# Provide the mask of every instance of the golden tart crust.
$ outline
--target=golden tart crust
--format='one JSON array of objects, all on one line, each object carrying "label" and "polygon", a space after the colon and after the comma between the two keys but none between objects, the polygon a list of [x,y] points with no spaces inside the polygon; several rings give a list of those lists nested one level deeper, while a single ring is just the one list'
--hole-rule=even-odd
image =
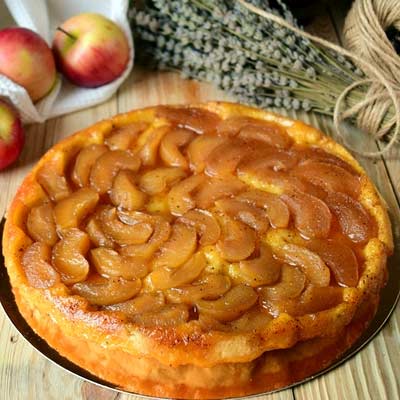
[{"label": "golden tart crust", "polygon": [[[83,130],[60,142],[47,152],[24,180],[9,209],[3,237],[3,251],[18,307],[33,329],[63,355],[95,374],[127,390],[158,396],[198,398],[213,398],[243,395],[272,389],[289,383],[295,378],[286,376],[287,360],[312,358],[320,368],[338,356],[331,348],[345,350],[373,316],[386,275],[386,259],[393,249],[390,223],[381,198],[361,167],[344,148],[316,129],[300,122],[268,112],[231,103],[214,102],[187,106],[154,107],[119,115]],[[130,225],[129,244],[112,226],[117,211],[99,202],[121,204],[130,209],[124,219],[138,217],[136,209],[159,217],[165,209],[156,185],[166,185],[161,194],[169,193],[171,209],[184,197],[178,183],[192,175],[189,168],[204,168],[204,160],[192,159],[203,152],[209,153],[205,167],[208,175],[225,182],[236,172],[242,182],[280,197],[291,213],[289,223],[268,214],[268,226],[255,214],[243,212],[237,219],[237,199],[251,205],[253,200],[241,188],[229,198],[223,198],[210,205],[210,192],[197,192],[197,202],[218,215],[221,231],[207,237],[196,213],[178,215],[166,237],[187,235],[180,253],[172,256],[164,238],[162,250],[155,246],[151,267],[145,265],[135,276],[113,277],[108,280],[116,285],[127,281],[126,298],[119,294],[114,299],[93,300],[84,282],[96,262],[93,250],[88,257],[88,248],[107,248],[108,255],[143,251],[143,242],[149,243],[154,228],[143,222],[139,231]],[[343,202],[357,203],[371,220],[366,238],[360,231],[346,232],[346,221],[340,226],[350,239],[360,267],[354,285],[339,285],[340,271],[332,283],[333,272],[318,258],[316,276],[298,257],[299,248],[304,248],[307,234],[318,232],[311,242],[320,249],[319,240],[325,240],[324,233],[304,222],[304,215],[296,210],[309,198],[281,186],[279,182],[286,182],[285,168],[293,168],[285,151],[292,147],[306,158],[310,148],[317,148],[337,157],[330,169],[345,174],[349,182],[356,176],[358,188],[355,194],[351,184],[344,188],[347,196],[329,196],[337,183],[336,179],[318,182],[312,177],[314,169],[325,167],[308,163],[295,171],[302,180],[313,183],[313,190],[323,193],[321,201],[314,192],[311,199],[317,210],[329,209],[336,231],[341,223]],[[177,292],[168,292],[168,278],[185,285],[188,273],[193,273],[192,282],[200,275],[192,272],[195,264],[204,273],[204,263],[230,278],[232,287],[249,301],[247,308],[237,311],[242,302],[234,303],[230,311],[215,312],[216,304],[204,299],[196,302],[195,312],[207,317],[201,323],[178,306],[168,306],[173,318],[183,318],[180,324],[171,325],[148,323],[141,316],[132,318],[113,303],[122,303],[140,293],[160,289],[169,302]],[[227,139],[215,154],[211,146],[193,154],[188,150],[195,137],[232,137],[240,119],[246,129],[238,130],[244,143],[260,143],[257,119],[272,125],[273,136],[266,128],[266,144],[282,154],[281,163],[267,166],[247,161],[229,145],[234,139]],[[311,300],[322,292],[318,287],[330,287],[333,299],[340,289],[339,301],[326,302],[325,309],[300,308],[290,300],[276,305],[272,299],[279,291],[268,288],[282,278],[286,264],[297,265],[301,275],[310,289]],[[47,262],[39,275],[28,266],[31,259],[26,255],[33,242],[29,216],[32,208],[48,204],[52,201],[59,239],[50,233],[39,239],[37,247]],[[171,278],[170,270],[159,272],[172,259],[179,260],[179,269],[195,251],[190,248],[190,236],[211,245],[201,247],[197,259],[182,272],[184,279]],[[78,225],[92,216],[94,211],[108,218],[101,228],[109,234],[94,237],[77,229]],[[238,226],[246,232],[241,241],[253,239],[258,251],[251,247],[240,246],[240,251],[221,239]],[[79,151],[94,145],[99,166],[90,168],[90,176],[78,166]],[[269,266],[279,261],[277,275],[257,275],[253,284],[254,258],[267,256]],[[163,168],[175,169],[163,183],[142,177],[156,168],[159,157]],[[250,319],[262,309],[267,316],[265,322],[253,329],[246,329],[246,319],[236,323],[244,314]],[[131,185],[131,197],[104,194],[110,191],[110,185]],[[72,267],[66,261],[69,243],[80,248],[73,255],[79,261]],[[80,208],[69,202],[71,196],[85,196],[85,205]],[[256,172],[271,169],[279,183]],[[36,218],[51,218],[44,207],[35,211]],[[106,268],[105,276],[112,272],[113,262],[95,267]],[[347,337],[346,346],[338,346],[334,338]],[[259,375],[271,377],[262,384],[253,383]],[[49,171],[56,171],[57,179],[48,178]],[[250,278],[243,279],[242,270],[250,272]],[[226,257],[222,267],[220,257],[214,256],[221,253]],[[229,217],[233,224],[224,226],[224,219]],[[179,149],[191,154],[185,159]],[[62,213],[70,209],[71,219]],[[199,187],[206,185],[198,176]],[[250,152],[258,150],[250,146],[245,150]],[[241,182],[229,186],[240,188]],[[269,157],[263,152],[263,163]],[[96,229],[96,219],[90,229]],[[185,250],[190,255],[184,259]],[[323,360],[323,354],[331,356]]]}]

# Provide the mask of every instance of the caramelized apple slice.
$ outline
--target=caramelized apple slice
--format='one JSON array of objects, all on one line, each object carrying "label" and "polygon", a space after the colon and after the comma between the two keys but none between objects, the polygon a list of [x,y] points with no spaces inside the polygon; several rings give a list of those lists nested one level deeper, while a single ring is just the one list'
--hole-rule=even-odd
[{"label": "caramelized apple slice", "polygon": [[179,287],[174,287],[166,290],[165,294],[168,300],[173,303],[183,303],[192,304],[198,300],[203,299],[216,299],[225,293],[230,289],[231,285],[229,277],[217,274],[209,274],[199,281],[191,284]]},{"label": "caramelized apple slice", "polygon": [[343,301],[343,289],[336,287],[318,287],[310,285],[301,296],[302,314],[313,313],[332,308],[339,304]]},{"label": "caramelized apple slice", "polygon": [[274,146],[278,148],[286,149],[290,147],[293,141],[282,127],[277,124],[270,122],[265,122],[262,124],[251,124],[247,125],[240,129],[239,137],[248,140],[255,140],[262,141],[269,145]]},{"label": "caramelized apple slice", "polygon": [[51,255],[51,247],[43,242],[35,242],[27,248],[22,258],[22,265],[29,284],[33,287],[39,289],[46,289],[51,287],[60,282],[60,277],[57,271],[52,266],[50,263]]},{"label": "caramelized apple slice", "polygon": [[240,194],[236,198],[237,200],[245,202],[254,206],[259,207],[264,209],[271,225],[274,228],[284,228],[288,227],[290,215],[288,207],[277,195],[259,190],[254,189]]},{"label": "caramelized apple slice", "polygon": [[93,211],[96,206],[100,196],[93,190],[89,188],[82,188],[57,203],[54,209],[55,222],[59,231],[66,229],[78,227],[80,223],[87,215]]},{"label": "caramelized apple slice", "polygon": [[58,164],[55,160],[54,163],[47,164],[38,170],[36,177],[38,182],[44,189],[49,196],[52,201],[59,201],[67,196],[72,192],[65,177],[63,169],[61,166],[60,161]]},{"label": "caramelized apple slice", "polygon": [[205,313],[210,315],[220,321],[230,321],[238,318],[247,310],[253,306],[257,301],[258,297],[255,291],[249,286],[240,284],[234,287],[217,300],[197,300],[196,305],[200,313]]},{"label": "caramelized apple slice", "polygon": [[139,190],[136,186],[132,172],[125,170],[120,170],[114,180],[110,194],[110,198],[112,202],[115,206],[123,208],[129,210],[136,210],[142,208],[145,203],[147,198],[146,194]]},{"label": "caramelized apple slice", "polygon": [[233,139],[230,141],[224,142],[212,150],[205,160],[205,173],[210,176],[214,176],[223,177],[232,175],[235,171],[237,166],[250,150],[250,148],[244,142]]},{"label": "caramelized apple slice", "polygon": [[272,300],[279,300],[292,299],[297,298],[301,294],[304,289],[306,281],[306,277],[304,273],[299,269],[297,267],[286,264],[283,264],[281,270],[281,276],[280,281],[272,286],[260,288],[259,291],[261,300],[266,298]]},{"label": "caramelized apple slice", "polygon": [[90,177],[90,184],[96,191],[102,194],[106,193],[111,188],[114,178],[121,169],[129,170],[134,172],[138,170],[140,166],[140,159],[126,151],[115,150],[113,151],[108,151],[99,157],[96,161],[91,170]]},{"label": "caramelized apple slice", "polygon": [[157,108],[157,117],[165,118],[177,125],[191,130],[199,134],[209,134],[214,132],[216,125],[220,122],[220,117],[216,114],[210,111],[204,109],[191,107],[190,108],[163,106]]},{"label": "caramelized apple slice", "polygon": [[260,233],[266,232],[269,228],[269,224],[268,220],[264,211],[258,208],[240,201],[233,199],[220,199],[215,202],[215,205],[218,210],[227,215],[246,224]]},{"label": "caramelized apple slice", "polygon": [[119,220],[125,224],[130,225],[134,225],[138,224],[145,223],[149,224],[153,226],[155,222],[155,216],[145,213],[147,212],[136,211],[118,210],[117,213]]},{"label": "caramelized apple slice", "polygon": [[149,280],[153,288],[157,290],[168,289],[174,287],[178,287],[189,283],[195,280],[199,276],[206,266],[206,259],[203,253],[196,253],[184,264],[177,268],[160,267],[149,274]]},{"label": "caramelized apple slice", "polygon": [[158,292],[154,293],[143,293],[132,299],[124,302],[111,305],[103,307],[104,309],[114,311],[119,311],[129,316],[133,316],[133,315],[156,311],[160,309],[164,306],[165,302],[164,296],[162,292]]},{"label": "caramelized apple slice", "polygon": [[190,226],[182,223],[175,223],[172,228],[172,232],[170,238],[160,247],[160,251],[155,259],[154,264],[155,267],[166,266],[171,268],[175,268],[185,263],[192,255],[195,252],[197,244],[196,229]]},{"label": "caramelized apple slice", "polygon": [[181,180],[186,177],[186,173],[180,168],[168,167],[161,168],[157,168],[144,173],[140,179],[140,187],[142,190],[150,195],[155,195],[163,192],[168,188],[174,185]]},{"label": "caramelized apple slice", "polygon": [[161,141],[166,134],[170,131],[170,126],[160,126],[152,129],[148,136],[146,141],[140,150],[139,154],[142,161],[143,165],[148,166],[152,166],[156,163],[158,155],[159,146]]},{"label": "caramelized apple slice", "polygon": [[243,116],[236,116],[234,117],[230,117],[223,120],[217,125],[216,129],[216,133],[221,136],[225,136],[232,137],[237,135],[244,126],[248,125],[255,124],[259,121],[262,123],[263,122],[254,118]]},{"label": "caramelized apple slice", "polygon": [[90,239],[94,245],[98,247],[102,247],[113,248],[114,246],[113,241],[105,235],[103,231],[102,230],[101,225],[97,217],[98,216],[95,216],[91,218],[90,219],[86,226],[86,231],[89,235]]},{"label": "caramelized apple slice", "polygon": [[190,210],[178,219],[183,223],[195,227],[197,231],[200,236],[200,244],[204,246],[210,245],[216,243],[220,236],[221,232],[219,224],[210,212],[203,210]]},{"label": "caramelized apple slice", "polygon": [[307,242],[306,243],[307,248],[319,255],[332,271],[338,284],[342,286],[355,287],[358,282],[358,266],[357,259],[352,249],[338,240],[329,239],[327,240],[321,240],[315,239]]},{"label": "caramelized apple slice", "polygon": [[211,207],[214,203],[217,200],[224,197],[232,197],[243,191],[247,188],[246,184],[245,184],[238,179],[234,177],[221,179],[215,178],[207,180],[199,189],[195,196],[195,202],[199,208],[207,209]]},{"label": "caramelized apple slice", "polygon": [[176,304],[174,305],[166,305],[158,310],[144,313],[137,314],[131,317],[131,321],[136,324],[144,326],[177,326],[183,324],[189,320],[189,311],[187,306],[183,304]]},{"label": "caramelized apple slice", "polygon": [[117,212],[115,208],[105,208],[100,213],[99,220],[102,231],[115,242],[121,245],[139,244],[144,243],[148,240],[153,231],[151,224],[146,222],[136,223],[131,225],[123,223],[117,218]]},{"label": "caramelized apple slice", "polygon": [[241,138],[262,141],[270,145],[281,148],[287,148],[291,145],[292,141],[291,139],[282,127],[275,123],[254,118],[241,116],[236,117],[231,117],[220,122],[217,127],[217,131],[218,135],[236,136],[238,133]]},{"label": "caramelized apple slice", "polygon": [[[276,171],[271,168],[261,168],[258,162],[254,162],[244,163],[238,167],[237,172],[238,177],[247,180],[251,180],[255,179],[258,183],[259,186],[266,187],[268,191],[280,194],[285,191],[289,191],[294,189],[298,189],[304,191],[306,188],[299,179],[283,171]],[[272,190],[269,189],[272,185]],[[260,163],[262,163],[261,159]]]},{"label": "caramelized apple slice", "polygon": [[330,281],[330,270],[319,256],[306,248],[294,244],[286,243],[281,247],[274,249],[279,258],[289,264],[299,266],[311,283],[316,286],[322,286],[320,287],[328,286]]},{"label": "caramelized apple slice", "polygon": [[52,253],[52,263],[60,274],[63,282],[68,285],[85,280],[89,272],[89,264],[85,257],[90,247],[90,241],[88,235],[76,228],[63,231],[63,239],[58,242],[54,247]]},{"label": "caramelized apple slice", "polygon": [[338,220],[342,231],[350,240],[356,243],[364,243],[376,235],[376,227],[375,222],[361,204],[352,198],[342,193],[331,193],[326,199],[327,204]]},{"label": "caramelized apple slice", "polygon": [[321,200],[309,194],[298,191],[291,191],[293,192],[281,196],[282,200],[287,204],[294,217],[294,221],[296,229],[307,238],[324,238],[328,236],[330,230],[332,215],[327,205]]},{"label": "caramelized apple slice", "polygon": [[121,256],[115,251],[111,249],[100,247],[91,250],[91,257],[93,264],[100,275],[107,277],[121,277],[128,280],[132,280],[138,278],[142,278],[146,276],[148,272],[148,265],[143,258],[137,257]]},{"label": "caramelized apple slice", "polygon": [[126,150],[130,148],[137,137],[143,131],[148,127],[148,123],[144,121],[140,121],[135,123],[127,125],[123,127],[119,128],[113,133],[105,139],[105,144],[112,150]]},{"label": "caramelized apple slice", "polygon": [[91,145],[84,147],[79,153],[76,159],[72,173],[71,178],[74,183],[80,187],[89,186],[89,178],[92,166],[93,166],[97,159],[107,151],[107,146],[100,144],[91,144]]},{"label": "caramelized apple slice", "polygon": [[128,300],[135,296],[141,290],[141,283],[140,279],[129,281],[122,278],[117,278],[115,277],[108,279],[100,277],[94,277],[84,282],[76,283],[71,287],[72,293],[76,294],[87,299],[91,304],[96,305],[105,306],[123,302]]},{"label": "caramelized apple slice", "polygon": [[272,315],[267,312],[259,307],[246,312],[238,319],[231,322],[230,325],[234,330],[245,332],[256,332],[263,331],[266,327],[273,319]]},{"label": "caramelized apple slice", "polygon": [[314,160],[309,160],[296,167],[293,172],[297,176],[306,180],[322,188],[328,192],[343,192],[354,198],[358,197],[360,189],[360,183],[359,178],[341,167],[336,165]]},{"label": "caramelized apple slice", "polygon": [[192,131],[182,128],[177,128],[167,133],[164,137],[161,142],[159,151],[161,159],[168,165],[174,167],[179,167],[183,169],[188,169],[188,163],[185,157],[181,152],[179,148],[186,145],[193,139],[195,135]]},{"label": "caramelized apple slice", "polygon": [[39,206],[32,208],[29,213],[26,222],[29,235],[36,241],[42,242],[50,246],[52,246],[57,242],[58,238],[54,218],[52,204],[46,203]]},{"label": "caramelized apple slice", "polygon": [[[265,170],[282,171],[287,171],[293,168],[297,163],[297,158],[295,153],[286,151],[280,151],[276,150],[272,151],[269,149],[258,149],[258,151],[254,151],[254,154],[247,155],[241,162],[237,164],[237,168],[238,174],[256,174],[256,176],[264,177],[268,178],[268,172],[264,172]],[[273,180],[273,174],[271,174],[269,179]]]},{"label": "caramelized apple slice", "polygon": [[255,180],[258,187],[264,190],[277,194],[281,194],[284,192],[301,191],[322,199],[326,196],[326,192],[322,189],[309,182],[302,180],[295,176],[290,175],[288,171],[284,171],[285,167],[279,160],[275,165],[276,159],[272,159],[273,163],[271,164],[267,156],[265,159],[256,159],[253,161],[245,162],[245,160],[237,167],[237,175],[244,180]]},{"label": "caramelized apple slice", "polygon": [[255,287],[263,285],[270,285],[278,280],[281,272],[281,265],[273,256],[273,254],[269,246],[265,244],[260,244],[260,255],[256,258],[248,260],[241,260],[239,266],[239,276],[243,282],[251,286]]},{"label": "caramelized apple slice", "polygon": [[317,147],[313,147],[295,146],[294,149],[301,159],[300,164],[304,162],[308,162],[309,160],[313,160],[335,165],[339,166],[352,174],[357,176],[358,174],[352,166],[342,159],[330,153],[329,153],[322,149]]},{"label": "caramelized apple slice", "polygon": [[240,261],[245,259],[251,255],[255,248],[256,236],[254,231],[246,225],[239,221],[236,221],[229,217],[224,216],[222,220],[222,238],[217,243],[217,249],[221,252],[224,259],[230,261]]},{"label": "caramelized apple slice", "polygon": [[[324,201],[328,193],[322,188],[319,186],[317,186],[312,183],[311,182],[304,179],[298,179],[299,185],[297,188],[299,190],[309,194]],[[292,179],[297,179],[297,178],[293,176]]]},{"label": "caramelized apple slice", "polygon": [[151,222],[154,230],[152,235],[147,243],[141,244],[137,244],[125,246],[121,249],[121,254],[136,257],[140,257],[148,259],[157,251],[164,242],[168,240],[171,231],[171,227],[168,221],[166,221],[163,217],[159,216],[151,216]]},{"label": "caramelized apple slice", "polygon": [[168,195],[168,201],[170,212],[174,215],[182,215],[191,209],[195,208],[196,204],[191,194],[197,188],[203,183],[205,182],[206,178],[204,175],[194,175],[185,179],[174,186],[173,186]]},{"label": "caramelized apple slice", "polygon": [[205,161],[207,157],[216,147],[220,145],[227,140],[223,138],[218,136],[199,136],[194,139],[187,147],[187,153],[189,160],[190,165],[190,169],[195,173],[199,173],[203,172],[206,166]]},{"label": "caramelized apple slice", "polygon": [[274,301],[267,298],[262,298],[262,305],[275,317],[282,313],[287,313],[292,316],[296,317],[308,314],[312,314],[335,307],[343,301],[343,289],[338,287],[317,287],[310,285],[298,299],[274,300]]}]

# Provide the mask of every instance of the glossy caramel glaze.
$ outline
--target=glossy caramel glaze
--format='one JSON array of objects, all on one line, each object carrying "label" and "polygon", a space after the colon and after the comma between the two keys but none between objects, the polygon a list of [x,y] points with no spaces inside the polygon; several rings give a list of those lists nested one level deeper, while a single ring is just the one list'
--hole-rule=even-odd
[{"label": "glossy caramel glaze", "polygon": [[338,334],[349,324],[366,298],[376,298],[384,282],[386,259],[393,247],[387,214],[374,187],[361,168],[343,148],[311,127],[276,115],[229,103],[211,103],[202,105],[182,107],[162,106],[121,115],[78,133],[57,145],[44,156],[23,183],[9,211],[3,241],[6,264],[14,287],[31,309],[38,300],[37,310],[50,312],[66,336],[73,336],[79,331],[96,344],[104,341],[127,354],[142,357],[173,368],[189,363],[198,369],[253,361],[267,351],[292,347],[299,341]]}]

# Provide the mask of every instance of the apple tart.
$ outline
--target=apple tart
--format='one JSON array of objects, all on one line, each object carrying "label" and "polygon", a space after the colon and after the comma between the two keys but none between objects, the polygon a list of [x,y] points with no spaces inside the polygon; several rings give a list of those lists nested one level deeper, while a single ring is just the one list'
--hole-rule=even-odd
[{"label": "apple tart", "polygon": [[393,248],[390,224],[382,200],[361,167],[344,148],[311,126],[285,117],[236,104],[217,102],[184,106],[160,106],[129,112],[94,125],[63,140],[47,152],[24,180],[10,207],[3,236],[3,251],[17,305],[30,326],[62,355],[96,375],[126,390],[159,397],[212,398],[245,395],[283,387],[329,364],[360,335],[374,315],[387,274],[386,260]]}]

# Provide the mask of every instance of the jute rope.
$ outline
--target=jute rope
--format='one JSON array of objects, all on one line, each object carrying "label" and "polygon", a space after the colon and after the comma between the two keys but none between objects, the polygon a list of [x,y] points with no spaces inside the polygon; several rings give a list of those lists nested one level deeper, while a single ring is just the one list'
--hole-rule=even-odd
[{"label": "jute rope", "polygon": [[[347,146],[353,151],[362,155],[373,157],[379,156],[386,152],[393,146],[400,136],[400,59],[385,34],[385,29],[390,26],[400,30],[400,0],[355,0],[346,20],[345,29],[345,41],[351,51],[345,49],[328,41],[310,34],[292,25],[282,18],[258,8],[244,0],[236,0],[251,11],[292,31],[301,36],[352,59],[364,72],[367,77],[355,82],[349,86],[339,95],[334,108],[333,119],[335,128]],[[347,142],[346,137],[341,128],[340,122],[352,116],[357,116],[357,125],[377,139],[381,137],[394,127],[393,132],[388,143],[380,151],[367,152],[354,148]],[[357,87],[366,85],[370,86],[364,99],[346,111],[341,113],[342,106],[348,94]],[[387,111],[393,105],[394,116],[390,121],[384,121]]]},{"label": "jute rope", "polygon": [[[399,97],[400,93],[400,59],[385,33],[386,28],[393,27],[400,31],[400,0],[363,0],[355,1],[346,18],[343,34],[346,47],[352,52],[364,60],[378,67],[387,80],[392,86]],[[381,85],[372,84],[367,93],[366,98],[373,99],[365,107],[361,109],[357,117],[357,123],[363,129],[372,132],[376,138],[380,138],[390,130],[395,122],[393,119],[384,124],[383,120],[387,111],[391,104],[390,98],[386,95],[385,89]]]}]

